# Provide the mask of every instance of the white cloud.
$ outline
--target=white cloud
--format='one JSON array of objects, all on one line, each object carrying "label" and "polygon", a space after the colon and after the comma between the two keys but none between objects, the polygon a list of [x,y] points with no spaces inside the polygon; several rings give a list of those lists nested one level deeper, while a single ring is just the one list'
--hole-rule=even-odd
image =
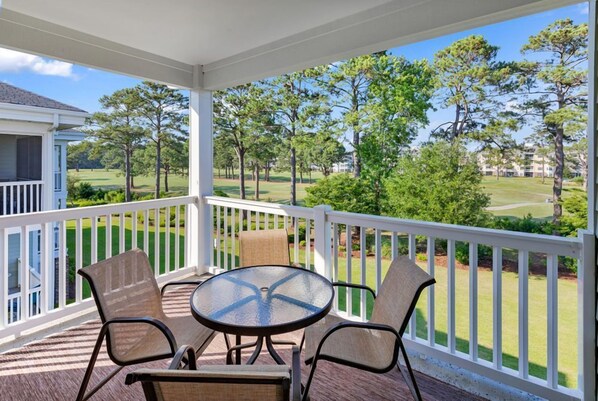
[{"label": "white cloud", "polygon": [[73,71],[73,64],[54,60],[48,60],[38,56],[23,53],[11,50],[0,48],[0,72],[30,72],[41,75],[60,76],[60,77],[77,78]]},{"label": "white cloud", "polygon": [[589,3],[587,2],[583,2],[585,3],[579,4],[578,3],[577,7],[579,14],[584,15],[588,15],[589,13]]}]

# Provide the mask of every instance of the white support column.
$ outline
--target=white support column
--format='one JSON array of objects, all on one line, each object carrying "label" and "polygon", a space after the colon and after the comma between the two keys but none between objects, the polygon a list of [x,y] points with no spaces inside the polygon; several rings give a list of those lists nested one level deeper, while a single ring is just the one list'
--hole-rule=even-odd
[{"label": "white support column", "polygon": [[213,251],[212,246],[212,224],[210,207],[203,202],[203,197],[211,195],[213,191],[213,162],[212,127],[212,92],[193,88],[190,92],[189,127],[189,195],[197,196],[198,200],[195,206],[189,207],[188,211],[189,237],[187,249],[187,261],[190,266],[196,266],[197,273],[207,272],[210,265],[210,256]]},{"label": "white support column", "polygon": [[315,235],[314,252],[315,250],[314,259],[315,271],[332,281],[331,250],[331,226],[327,219],[326,213],[333,209],[327,205],[320,205],[315,207],[314,208],[314,225]]},{"label": "white support column", "polygon": [[43,182],[42,195],[42,210],[54,210],[54,168],[53,164],[54,158],[54,139],[55,129],[58,125],[58,115],[54,114],[54,124],[52,129],[48,130],[48,132],[42,136],[42,176],[41,178]]}]

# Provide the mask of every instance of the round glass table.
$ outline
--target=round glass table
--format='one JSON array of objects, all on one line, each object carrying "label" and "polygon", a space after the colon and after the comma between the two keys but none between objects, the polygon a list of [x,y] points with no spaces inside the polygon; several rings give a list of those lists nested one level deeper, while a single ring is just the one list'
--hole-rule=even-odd
[{"label": "round glass table", "polygon": [[[334,290],[330,282],[319,274],[298,267],[266,265],[240,268],[219,274],[203,282],[191,295],[191,310],[194,317],[202,324],[217,331],[237,335],[237,346],[230,348],[227,357],[227,362],[231,362],[232,351],[237,351],[237,363],[240,363],[240,349],[252,346],[256,347],[247,363],[253,363],[261,351],[262,345],[265,340],[268,351],[275,361],[280,364],[285,364],[273,347],[271,336],[304,328],[323,318],[331,309],[334,294]],[[238,344],[241,335],[258,337],[256,342],[251,344]]]}]

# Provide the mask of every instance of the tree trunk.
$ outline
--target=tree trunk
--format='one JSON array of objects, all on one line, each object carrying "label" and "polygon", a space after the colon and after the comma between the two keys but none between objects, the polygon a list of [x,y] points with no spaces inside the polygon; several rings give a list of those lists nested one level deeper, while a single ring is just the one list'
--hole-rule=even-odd
[{"label": "tree trunk", "polygon": [[542,184],[545,184],[545,162],[543,157],[542,160],[542,173],[541,171]]},{"label": "tree trunk", "polygon": [[500,172],[500,168],[497,167],[496,174],[496,178],[497,182],[499,180]]},{"label": "tree trunk", "polygon": [[290,204],[292,205],[296,205],[296,151],[294,147],[292,147],[291,150],[290,162],[291,174],[291,195]]},{"label": "tree trunk", "polygon": [[240,198],[242,199],[246,199],[245,184],[245,178],[244,157],[244,152],[240,151],[238,152],[239,166],[239,176],[240,194]]},{"label": "tree trunk", "polygon": [[131,149],[127,147],[125,150],[125,201],[130,203],[131,199]]},{"label": "tree trunk", "polygon": [[164,184],[165,192],[169,192],[168,178],[169,174],[169,166],[165,166],[164,177]]},{"label": "tree trunk", "polygon": [[303,184],[303,172],[300,168],[299,175],[300,173],[300,183]]},{"label": "tree trunk", "polygon": [[134,177],[135,176],[131,175],[130,180],[130,185],[133,190],[135,188],[134,181]]},{"label": "tree trunk", "polygon": [[357,149],[360,143],[360,134],[357,129],[356,124],[353,128],[353,148],[354,146],[353,155],[353,174],[355,178],[360,177],[361,171],[361,159]]},{"label": "tree trunk", "polygon": [[255,164],[255,173],[256,181],[255,179],[256,184],[255,189],[255,200],[259,200],[260,185],[259,170],[260,170],[258,164]]},{"label": "tree trunk", "polygon": [[564,150],[563,145],[564,129],[562,125],[559,125],[555,130],[555,165],[553,187],[553,217],[552,222],[557,226],[559,225],[562,214],[562,210],[561,199],[563,178],[564,164]]},{"label": "tree trunk", "polygon": [[156,155],[155,176],[155,199],[159,199],[160,197],[160,183],[161,161],[161,141],[159,138],[156,142]]}]

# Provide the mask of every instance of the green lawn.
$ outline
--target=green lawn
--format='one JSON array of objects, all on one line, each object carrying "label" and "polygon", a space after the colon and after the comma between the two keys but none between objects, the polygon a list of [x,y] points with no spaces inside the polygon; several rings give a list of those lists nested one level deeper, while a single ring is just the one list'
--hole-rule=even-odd
[{"label": "green lawn", "polygon": [[[500,210],[490,210],[494,215],[502,216],[522,217],[529,214],[536,218],[549,218],[552,214],[552,204],[545,201],[552,196],[552,179],[547,178],[543,185],[540,178],[502,177],[498,180],[494,177],[484,177],[483,181],[484,191],[490,195],[492,208],[497,207],[508,207]],[[289,173],[283,172],[271,172],[271,182],[260,180],[260,200],[278,203],[289,203],[290,183]],[[123,188],[124,184],[124,177],[115,170],[82,170],[78,173],[73,170],[68,172],[82,181],[90,182],[94,187],[98,187],[108,190]],[[239,197],[239,183],[238,178],[234,179],[219,178],[215,172],[214,183],[214,189],[223,191],[233,197]],[[169,179],[171,191],[186,195],[188,188],[187,177],[171,176]],[[142,177],[135,177],[135,191],[146,194],[153,191],[154,181],[152,177]],[[306,194],[305,190],[310,184],[306,176],[303,183],[297,183],[297,194],[298,204],[302,205]],[[247,174],[246,185],[246,192],[248,199],[255,199],[255,184]],[[579,184],[565,183],[563,194],[564,199],[569,196],[572,188],[579,188]],[[315,171],[312,175],[312,182],[322,178],[321,173]]]}]

